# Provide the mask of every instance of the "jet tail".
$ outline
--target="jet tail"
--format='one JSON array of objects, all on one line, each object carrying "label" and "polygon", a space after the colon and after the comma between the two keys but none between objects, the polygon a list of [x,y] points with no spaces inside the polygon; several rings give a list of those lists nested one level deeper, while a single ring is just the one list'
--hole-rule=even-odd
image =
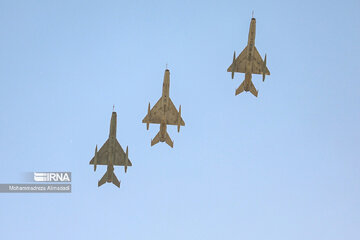
[{"label": "jet tail", "polygon": [[[156,135],[154,139],[151,140],[151,146],[155,145],[155,144],[159,143],[160,139],[160,130],[157,135]],[[169,146],[173,148],[173,142],[167,132],[166,133],[166,137],[165,141]]]},{"label": "jet tail", "polygon": [[[245,87],[245,79],[241,84],[236,90],[235,95],[237,95],[241,93],[245,90],[244,85]],[[250,89],[249,91],[256,97],[258,96],[258,92],[252,82],[250,82]]]},{"label": "jet tail", "polygon": [[[120,188],[120,182],[117,178],[113,172],[111,175],[111,182],[119,188]],[[98,183],[98,187],[102,186],[103,184],[107,182],[107,178],[108,172],[106,172],[103,177],[102,177]]]}]

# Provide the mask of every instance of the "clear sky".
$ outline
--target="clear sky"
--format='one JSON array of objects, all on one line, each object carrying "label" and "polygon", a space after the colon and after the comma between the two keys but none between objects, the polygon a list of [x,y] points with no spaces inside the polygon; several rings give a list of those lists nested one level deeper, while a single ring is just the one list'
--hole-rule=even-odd
[{"label": "clear sky", "polygon": [[[69,194],[0,194],[0,239],[75,239],[178,240],[182,239],[311,240],[360,240],[360,64],[360,1],[131,1],[2,1],[0,6],[0,183],[22,182],[22,173],[32,171],[71,171],[73,175],[73,192]],[[147,111],[148,101],[153,106],[160,97],[164,71],[167,63],[171,72],[170,95],[176,107],[182,104],[182,115],[186,125],[178,134],[174,125],[167,128],[175,144],[173,149],[162,142],[150,148],[150,141],[159,130],[159,125],[151,125],[149,132],[141,122]],[[234,49],[238,54],[246,47],[252,9],[257,20],[256,45],[262,57],[266,53],[270,74],[263,83],[260,75],[253,75],[253,83],[259,91],[258,99],[246,92],[235,97],[235,90],[244,79],[244,74],[236,74],[234,81],[226,70],[231,63]],[[96,143],[99,147],[107,140],[113,103],[118,116],[117,137],[123,148],[129,147],[129,157],[133,164],[125,176],[123,168],[115,167],[115,173],[121,182],[120,189],[109,183],[97,188],[97,182],[107,169],[100,165],[95,173],[88,163],[93,156]]]}]

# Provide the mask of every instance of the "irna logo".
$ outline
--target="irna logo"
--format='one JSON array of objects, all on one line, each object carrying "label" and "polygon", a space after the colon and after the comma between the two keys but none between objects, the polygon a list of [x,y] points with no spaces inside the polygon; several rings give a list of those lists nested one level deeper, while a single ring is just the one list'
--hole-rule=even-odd
[{"label": "irna logo", "polygon": [[34,181],[37,182],[71,182],[71,173],[69,172],[34,172]]}]

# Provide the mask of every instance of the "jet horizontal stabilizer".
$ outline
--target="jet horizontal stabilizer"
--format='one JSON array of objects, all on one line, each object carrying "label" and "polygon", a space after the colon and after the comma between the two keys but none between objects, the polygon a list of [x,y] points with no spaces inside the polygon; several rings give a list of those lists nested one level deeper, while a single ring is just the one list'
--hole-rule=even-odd
[{"label": "jet horizontal stabilizer", "polygon": [[102,186],[105,182],[106,184],[107,171],[102,178],[98,181],[98,187]]},{"label": "jet horizontal stabilizer", "polygon": [[151,140],[151,146],[155,145],[155,144],[159,143],[160,139],[160,130],[157,135],[156,135],[154,139]]},{"label": "jet horizontal stabilizer", "polygon": [[243,92],[244,90],[244,85],[245,81],[243,81],[240,86],[236,89],[235,96]]},{"label": "jet horizontal stabilizer", "polygon": [[252,82],[251,81],[250,87],[250,91],[256,98],[258,95],[258,90],[256,90],[256,89]]},{"label": "jet horizontal stabilizer", "polygon": [[112,173],[109,174],[111,174],[111,178],[109,180],[108,177],[109,173],[108,170],[100,180],[98,183],[98,187],[99,187],[106,183],[107,182],[111,182],[119,188],[120,188],[120,182],[112,171]]},{"label": "jet horizontal stabilizer", "polygon": [[173,148],[173,142],[167,132],[166,135],[166,140],[165,140],[168,145],[172,148]]},{"label": "jet horizontal stabilizer", "polygon": [[[160,142],[160,130],[157,135],[156,135],[154,139],[151,140],[151,146],[152,146]],[[168,133],[166,132],[165,142],[169,145],[169,146],[173,148],[173,142],[170,137]],[[164,142],[164,141],[165,140],[161,139],[162,142]]]},{"label": "jet horizontal stabilizer", "polygon": [[112,176],[112,180],[111,178],[112,183],[118,187],[119,189],[120,187],[120,182],[117,178],[113,172]]}]

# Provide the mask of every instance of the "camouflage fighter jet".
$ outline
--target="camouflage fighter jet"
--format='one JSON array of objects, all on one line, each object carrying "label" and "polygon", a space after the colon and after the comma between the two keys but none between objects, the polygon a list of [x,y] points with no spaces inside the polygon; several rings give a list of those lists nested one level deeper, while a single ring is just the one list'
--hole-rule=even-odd
[{"label": "camouflage fighter jet", "polygon": [[150,101],[148,107],[148,112],[142,122],[147,124],[147,131],[149,128],[149,124],[152,123],[156,124],[160,124],[160,130],[153,140],[151,140],[151,147],[159,142],[165,142],[171,147],[173,147],[173,142],[167,132],[167,125],[177,125],[178,133],[180,130],[180,126],[185,126],[185,122],[183,120],[181,116],[181,104],[178,111],[171,100],[169,96],[170,78],[170,71],[166,68],[164,75],[163,87],[162,92],[162,96],[150,111]]},{"label": "camouflage fighter jet", "polygon": [[262,74],[263,78],[263,82],[265,79],[265,75],[271,75],[266,65],[266,54],[265,54],[264,62],[255,46],[256,19],[252,17],[250,24],[250,28],[248,38],[248,44],[238,57],[235,60],[236,54],[234,51],[233,62],[227,70],[227,72],[232,72],[232,80],[234,77],[234,72],[245,73],[245,79],[242,83],[236,90],[235,95],[239,94],[245,90],[246,92],[250,91],[254,96],[258,97],[258,92],[254,86],[251,80],[252,78],[252,74]]},{"label": "camouflage fighter jet", "polygon": [[114,166],[124,166],[125,174],[127,171],[127,167],[132,165],[131,161],[128,158],[128,146],[126,149],[126,154],[117,140],[116,137],[117,115],[116,112],[112,112],[110,127],[110,132],[108,140],[105,143],[100,149],[101,150],[97,151],[97,145],[96,145],[94,157],[91,160],[89,164],[94,165],[94,171],[96,171],[97,165],[107,165],[107,171],[98,183],[98,188],[106,182],[110,183],[111,182],[118,187],[120,187],[120,183],[114,173]]}]

